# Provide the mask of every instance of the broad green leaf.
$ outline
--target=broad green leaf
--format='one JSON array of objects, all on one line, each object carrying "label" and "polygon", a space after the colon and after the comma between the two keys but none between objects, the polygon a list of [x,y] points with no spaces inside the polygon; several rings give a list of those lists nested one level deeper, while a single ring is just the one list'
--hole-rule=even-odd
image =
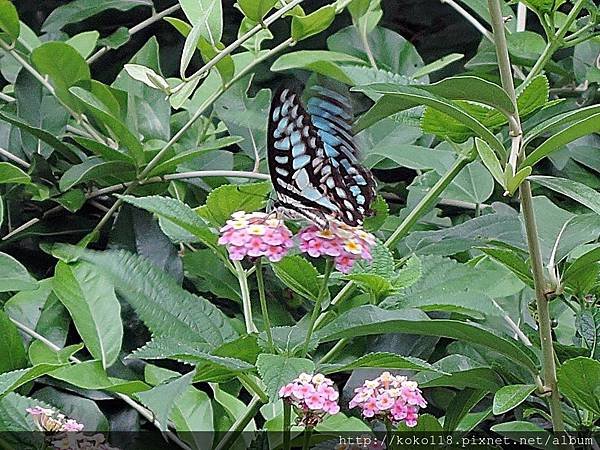
[{"label": "broad green leaf", "polygon": [[23,341],[16,327],[12,322],[7,314],[2,310],[0,310],[0,335],[2,338],[0,341],[0,353],[4,356],[0,360],[0,373],[8,372],[26,367],[28,363]]},{"label": "broad green leaf", "polygon": [[291,34],[292,38],[296,41],[302,40],[319,33],[329,27],[335,18],[336,12],[336,7],[333,5],[326,5],[308,15],[302,16],[296,16],[292,17]]},{"label": "broad green leaf", "polygon": [[80,33],[70,38],[65,42],[77,50],[83,58],[87,58],[92,52],[96,46],[99,36],[99,32],[94,30]]},{"label": "broad green leaf", "polygon": [[32,290],[38,288],[38,282],[30,275],[25,267],[21,263],[11,256],[5,253],[0,252],[0,292],[18,291],[27,290]]},{"label": "broad green leaf", "polygon": [[278,278],[288,287],[300,295],[315,302],[319,294],[319,273],[312,264],[302,257],[298,255],[292,255],[286,256],[279,262],[272,264],[273,269]]},{"label": "broad green leaf", "polygon": [[525,401],[530,394],[536,389],[536,385],[507,385],[498,390],[494,395],[493,406],[493,411],[494,415],[498,415],[503,414],[513,409]]},{"label": "broad green leaf", "polygon": [[182,439],[195,449],[199,450],[212,447],[214,429],[213,418],[213,410],[210,397],[204,392],[193,387],[189,387],[178,399],[171,413],[170,417]]},{"label": "broad green leaf", "polygon": [[138,164],[144,163],[143,147],[138,137],[133,134],[121,120],[113,115],[102,101],[92,93],[77,86],[69,90],[76,98],[85,104],[86,108],[100,121],[115,134],[117,138],[129,151],[131,155]]},{"label": "broad green leaf", "polygon": [[129,41],[131,36],[128,29],[122,26],[116,29],[113,33],[103,38],[99,39],[98,45],[107,47],[111,49],[116,49],[124,45]]},{"label": "broad green leaf", "polygon": [[238,185],[223,185],[212,191],[208,196],[205,205],[198,209],[200,215],[216,226],[222,226],[231,216],[235,212],[239,211],[252,212],[263,208],[266,203],[271,187],[270,182],[261,182],[257,183]]},{"label": "broad green leaf", "polygon": [[79,260],[88,262],[114,282],[117,292],[131,304],[139,316],[155,335],[167,335],[175,339],[198,341],[203,342],[215,347],[238,336],[228,317],[208,301],[185,290],[171,277],[156,267],[145,258],[123,251],[111,251],[97,252],[66,245],[55,245],[52,250],[53,254],[61,259],[69,261]]},{"label": "broad green leaf", "polygon": [[364,61],[355,57],[342,53],[318,50],[303,50],[301,51],[293,52],[283,55],[276,60],[271,67],[271,71],[282,71],[294,69],[303,69],[327,76],[347,84],[352,85],[354,81],[348,77],[341,66],[343,64],[366,65]]},{"label": "broad green leaf", "polygon": [[401,289],[408,288],[414,284],[421,278],[422,274],[422,265],[421,260],[417,257],[413,255],[408,259],[404,265],[398,272],[393,282],[395,289]]},{"label": "broad green leaf", "polygon": [[404,370],[429,371],[440,372],[435,367],[425,361],[415,357],[398,355],[393,353],[383,352],[377,352],[375,353],[370,353],[361,357],[350,363],[344,364],[325,364],[318,367],[317,371],[326,374],[349,371],[360,368],[406,369]]},{"label": "broad green leaf", "polygon": [[45,363],[50,364],[65,364],[69,363],[71,357],[80,350],[84,348],[84,344],[76,344],[68,346],[57,351],[49,347],[43,342],[35,339],[30,345],[28,351],[28,355],[30,360],[33,365]]},{"label": "broad green leaf", "polygon": [[124,68],[130,76],[134,79],[143,83],[152,88],[161,90],[167,92],[169,91],[169,85],[167,81],[160,75],[150,68],[137,64],[125,64]]},{"label": "broad green leaf", "polygon": [[535,77],[526,85],[522,84],[516,89],[518,111],[521,119],[543,107],[547,104],[549,96],[549,83],[547,78],[543,75],[539,75]]},{"label": "broad green leaf", "polygon": [[53,285],[54,292],[68,310],[80,336],[93,357],[101,361],[105,369],[110,366],[117,360],[121,347],[123,331],[120,313],[120,304],[115,295],[113,285],[107,277],[97,272],[91,264],[81,263],[69,265],[60,261],[56,267]]},{"label": "broad green leaf", "polygon": [[567,284],[578,284],[578,278],[584,276],[591,269],[596,272],[598,265],[598,261],[600,261],[600,247],[596,247],[579,256],[572,262],[567,267],[562,276],[563,281]]},{"label": "broad green leaf", "polygon": [[[231,424],[243,417],[248,410],[247,405],[235,396],[220,388],[219,384],[213,383],[209,383],[214,395],[214,401],[213,406],[221,406],[220,410],[225,413]],[[257,430],[256,429],[255,419],[251,419],[244,429],[242,435],[244,446],[234,448],[240,448],[244,449],[249,447],[254,438],[254,434],[250,432]],[[221,429],[215,420],[215,428],[220,431],[226,431],[229,428]]]},{"label": "broad green leaf", "polygon": [[557,192],[570,198],[589,208],[600,215],[600,193],[584,184],[570,179],[539,175],[537,176],[529,176],[530,180],[547,188]]},{"label": "broad green leaf", "polygon": [[600,385],[597,380],[600,380],[600,362],[589,358],[579,357],[569,360],[562,364],[557,373],[559,391],[578,406],[584,408],[592,413],[596,418],[600,416]]},{"label": "broad green leaf", "polygon": [[600,309],[595,308],[581,310],[577,315],[576,320],[577,332],[580,337],[583,344],[589,351],[589,357],[596,360],[600,360]]},{"label": "broad green leaf", "polygon": [[546,140],[539,146],[529,154],[521,164],[522,167],[534,165],[541,160],[567,144],[583,136],[600,131],[600,112],[573,123]]},{"label": "broad green leaf", "polygon": [[90,70],[84,59],[75,48],[63,42],[51,41],[43,44],[32,51],[31,55],[31,59],[34,65],[40,73],[48,76],[56,91],[58,97],[75,109],[79,109],[79,105],[68,89],[76,84],[81,82],[90,80]]},{"label": "broad green leaf", "polygon": [[418,69],[412,75],[413,79],[418,79],[447,67],[449,65],[464,58],[465,55],[460,53],[451,53],[444,56],[433,62],[426,65]]},{"label": "broad green leaf", "polygon": [[302,373],[314,373],[315,367],[314,363],[308,359],[300,358],[294,358],[269,354],[260,354],[257,360],[257,364],[258,371],[266,387],[266,391],[272,401],[277,400],[279,389],[297,377]]},{"label": "broad green leaf", "polygon": [[416,85],[412,87],[424,90],[441,97],[452,100],[466,100],[481,103],[498,109],[506,114],[510,114],[515,111],[515,107],[511,99],[502,87],[481,78],[473,76],[458,76],[451,77],[430,85]]},{"label": "broad green leaf", "polygon": [[23,385],[60,367],[60,365],[48,364],[40,364],[33,367],[25,369],[15,370],[10,372],[0,373],[0,398],[1,398]]},{"label": "broad green leaf", "polygon": [[136,397],[155,414],[156,418],[160,425],[160,429],[164,431],[168,430],[168,419],[174,407],[178,400],[188,389],[192,382],[193,376],[195,371],[191,371],[185,375],[183,375],[173,381],[168,382],[155,387],[150,390],[136,394]]},{"label": "broad green leaf", "polygon": [[366,305],[352,309],[342,314],[315,333],[322,343],[344,338],[391,333],[401,330],[406,333],[434,336],[441,336],[485,346],[521,363],[530,370],[537,374],[538,361],[530,350],[511,339],[501,337],[476,325],[454,320],[440,319],[432,320],[424,312],[414,309],[392,310],[385,310],[373,305]]},{"label": "broad green leaf", "polygon": [[393,281],[392,279],[395,275],[394,268],[395,263],[392,255],[389,249],[383,245],[380,241],[376,241],[375,245],[372,247],[371,252],[372,257],[371,261],[365,260],[358,261],[357,264],[353,266],[352,274],[375,274]]},{"label": "broad green leaf", "polygon": [[505,248],[495,247],[481,247],[477,248],[503,265],[516,275],[519,279],[531,287],[533,287],[533,279],[531,270],[524,258],[519,255],[516,251]]},{"label": "broad green leaf", "polygon": [[389,208],[387,203],[381,195],[377,195],[377,196],[371,205],[372,216],[366,217],[363,223],[363,227],[365,231],[372,232],[378,231],[383,225],[386,221],[389,215]]},{"label": "broad green leaf", "polygon": [[456,392],[451,401],[452,408],[447,408],[443,426],[444,431],[456,431],[458,426],[461,421],[482,399],[487,393],[485,390],[467,388],[460,391]]},{"label": "broad green leaf", "polygon": [[136,165],[134,159],[123,151],[105,145],[95,140],[77,136],[73,136],[72,138],[83,147],[91,151],[106,161],[120,161],[128,163],[132,166]]},{"label": "broad green leaf", "polygon": [[486,142],[479,138],[475,138],[475,142],[478,153],[482,161],[490,173],[499,184],[503,187],[504,181],[504,177],[502,168],[498,159],[496,155]]},{"label": "broad green leaf", "polygon": [[260,22],[265,15],[277,4],[277,0],[237,0],[237,6],[244,14],[248,18],[254,22]]},{"label": "broad green leaf", "polygon": [[487,142],[498,155],[504,155],[505,150],[501,142],[495,137],[491,131],[475,118],[467,114],[455,103],[421,89],[412,87],[398,86],[387,83],[385,84],[375,84],[354,88],[361,92],[375,92],[383,95],[367,113],[360,117],[355,126],[355,131],[359,131],[368,127],[382,119],[398,112],[417,106],[425,105],[437,109],[461,122]]},{"label": "broad green leaf", "polygon": [[0,111],[0,119],[1,119],[36,137],[61,153],[69,162],[74,163],[80,162],[79,158],[71,148],[59,140],[50,132],[40,128],[32,126],[18,117],[9,113],[6,111]]},{"label": "broad green leaf", "polygon": [[101,1],[93,0],[76,0],[54,9],[44,22],[42,30],[46,32],[54,32],[59,30],[67,24],[81,22],[88,18],[100,13],[108,9],[116,9],[122,11],[126,11],[137,6],[147,6],[152,7],[152,0],[105,0]]},{"label": "broad green leaf", "polygon": [[344,276],[344,279],[352,281],[358,285],[363,290],[378,298],[391,294],[393,291],[393,286],[391,282],[383,276],[373,273],[354,273]]},{"label": "broad green leaf", "polygon": [[204,37],[214,48],[221,41],[223,30],[223,16],[221,0],[178,0],[186,16],[192,25],[192,28],[199,27],[198,36]]},{"label": "broad green leaf", "polygon": [[14,41],[18,39],[20,32],[20,24],[17,10],[13,4],[10,0],[0,0],[0,29],[8,34],[12,39]]},{"label": "broad green leaf", "polygon": [[449,387],[460,389],[469,388],[480,389],[490,392],[495,392],[503,384],[502,380],[495,371],[485,364],[474,360],[465,355],[459,354],[451,354],[435,362],[433,365],[437,372],[421,372],[416,375],[415,379],[422,388]]},{"label": "broad green leaf", "polygon": [[30,184],[31,180],[30,176],[21,169],[14,165],[7,162],[0,162],[0,184]]},{"label": "broad green leaf", "polygon": [[209,292],[221,298],[232,300],[241,304],[241,293],[238,278],[231,272],[227,263],[220,259],[222,255],[218,255],[211,249],[200,249],[193,252],[187,252],[183,257],[184,270],[187,278],[191,279],[196,287],[201,292]]},{"label": "broad green leaf", "polygon": [[546,450],[551,450],[560,449],[561,446],[552,445],[553,439],[553,435],[537,424],[529,421],[512,421],[510,422],[498,423],[492,426],[491,425],[491,430],[500,435],[505,436],[509,439],[513,438],[517,435],[533,435],[540,438],[541,443],[536,445],[531,446]]},{"label": "broad green leaf", "polygon": [[129,163],[122,161],[104,161],[100,158],[92,157],[80,164],[71,166],[63,175],[59,181],[59,187],[62,192],[67,191],[76,185],[90,181],[94,181],[109,185],[129,181],[135,176],[135,168]]}]

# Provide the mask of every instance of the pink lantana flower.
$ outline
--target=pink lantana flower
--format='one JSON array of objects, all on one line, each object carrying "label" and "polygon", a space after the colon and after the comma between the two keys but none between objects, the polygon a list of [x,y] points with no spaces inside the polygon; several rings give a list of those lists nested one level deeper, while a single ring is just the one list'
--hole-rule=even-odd
[{"label": "pink lantana flower", "polygon": [[371,249],[375,243],[374,236],[366,232],[361,227],[351,227],[341,222],[335,221],[331,221],[329,229],[321,230],[315,225],[308,226],[299,232],[298,236],[300,240],[300,251],[307,254],[312,257],[329,256],[334,258],[336,269],[344,273],[349,273],[355,262],[361,259],[372,260]]},{"label": "pink lantana flower", "polygon": [[332,415],[337,414],[340,410],[338,403],[339,393],[333,386],[333,381],[321,374],[312,375],[307,373],[303,373],[289,383],[281,387],[279,391],[279,397],[294,407],[298,416],[298,423],[308,427],[315,427],[327,414]]},{"label": "pink lantana flower", "polygon": [[26,412],[30,414],[40,431],[55,432],[78,432],[83,430],[84,425],[79,423],[75,420],[66,418],[64,415],[57,412],[52,409],[36,406],[31,408],[26,408]]},{"label": "pink lantana flower", "polygon": [[217,243],[226,245],[231,260],[241,260],[246,257],[257,258],[264,256],[273,262],[280,261],[293,245],[292,234],[281,220],[271,217],[265,213],[259,212],[247,213],[243,211],[237,211],[232,216],[220,230],[221,235]]},{"label": "pink lantana flower", "polygon": [[375,418],[386,421],[396,425],[403,421],[408,427],[414,427],[417,423],[420,408],[425,408],[427,404],[416,382],[407,380],[406,377],[393,375],[388,372],[384,372],[374,380],[366,380],[362,386],[355,389],[355,395],[350,402],[350,408],[359,407],[364,418]]}]

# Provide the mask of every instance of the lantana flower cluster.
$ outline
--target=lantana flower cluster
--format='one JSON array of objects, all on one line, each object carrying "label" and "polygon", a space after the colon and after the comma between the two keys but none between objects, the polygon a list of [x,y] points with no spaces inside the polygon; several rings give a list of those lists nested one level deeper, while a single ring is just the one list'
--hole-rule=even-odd
[{"label": "lantana flower cluster", "polygon": [[105,436],[101,433],[90,435],[83,434],[84,425],[73,419],[69,419],[63,414],[52,409],[35,406],[36,407],[26,408],[26,412],[30,414],[40,431],[51,433],[48,440],[54,450],[120,450],[105,443]]},{"label": "lantana flower cluster", "polygon": [[312,257],[329,256],[334,258],[335,265],[336,269],[343,273],[350,272],[355,262],[360,259],[372,260],[371,249],[375,243],[375,239],[373,235],[359,228],[349,226],[341,222],[331,222],[330,228],[322,230],[314,225],[305,228],[299,232],[298,236],[300,240],[300,250]]},{"label": "lantana flower cluster", "polygon": [[[218,241],[220,245],[226,245],[231,260],[241,260],[246,257],[257,258],[264,256],[274,263],[280,260],[290,251],[294,244],[291,231],[287,228],[282,220],[261,212],[246,213],[242,210],[234,213],[220,230],[221,235]],[[351,227],[341,222],[332,220],[327,229],[321,229],[314,225],[309,226],[303,229],[298,233],[299,246],[300,251],[316,258],[322,256],[334,258],[336,269],[344,273],[349,273],[355,262],[360,259],[372,260],[371,249],[375,243],[375,237],[359,227]]]},{"label": "lantana flower cluster", "polygon": [[299,417],[299,423],[308,426],[316,426],[328,414],[335,415],[341,410],[338,404],[339,394],[335,388],[332,380],[319,373],[313,375],[305,373],[301,373],[298,377],[291,382],[283,386],[279,391],[279,396],[294,407]]},{"label": "lantana flower cluster", "polygon": [[409,427],[413,427],[417,424],[419,409],[427,407],[427,403],[423,397],[417,383],[409,380],[403,376],[396,376],[384,371],[379,377],[373,380],[366,380],[362,386],[355,389],[355,397],[350,401],[349,408],[359,407],[364,418],[386,420],[394,424],[398,424],[403,421]]},{"label": "lantana flower cluster", "polygon": [[242,260],[247,256],[253,258],[265,256],[273,263],[281,260],[293,245],[292,234],[282,221],[261,212],[247,213],[243,211],[237,211],[220,230],[221,235],[218,241],[222,246],[226,244],[231,260]]}]

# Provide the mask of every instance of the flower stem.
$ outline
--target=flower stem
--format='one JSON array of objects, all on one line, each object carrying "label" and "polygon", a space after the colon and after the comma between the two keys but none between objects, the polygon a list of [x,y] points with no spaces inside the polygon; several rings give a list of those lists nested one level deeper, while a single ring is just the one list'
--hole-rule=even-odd
[{"label": "flower stem", "polygon": [[311,436],[312,438],[313,427],[308,425],[305,429],[304,433],[304,437],[302,450],[309,450],[310,446]]},{"label": "flower stem", "polygon": [[291,404],[284,401],[283,408],[283,450],[290,450],[291,446],[290,447],[291,439]]},{"label": "flower stem", "polygon": [[244,319],[246,327],[246,330],[248,334],[254,333],[258,331],[253,321],[251,305],[250,295],[248,286],[247,275],[240,262],[238,261],[233,261],[233,265],[235,269],[239,284],[242,298],[242,302]]},{"label": "flower stem", "polygon": [[259,296],[265,331],[266,337],[267,337],[268,347],[271,352],[275,352],[275,347],[272,334],[270,321],[266,299],[265,293],[265,289],[261,259],[259,258],[256,262],[255,267]]},{"label": "flower stem", "polygon": [[342,338],[319,360],[319,364],[323,364],[330,361],[331,360],[336,356],[338,352],[342,350],[348,345],[349,341],[350,340],[346,338]]},{"label": "flower stem", "polygon": [[322,283],[316,300],[312,311],[304,345],[303,356],[307,355],[310,343],[317,319],[321,312],[321,305],[326,293],[328,293],[328,282],[334,267],[334,262],[332,258],[328,258],[327,261]]},{"label": "flower stem", "polygon": [[254,396],[246,408],[245,414],[239,417],[219,443],[215,449],[216,450],[223,450],[231,448],[233,444],[244,430],[249,422],[255,417],[263,403],[258,396]]}]

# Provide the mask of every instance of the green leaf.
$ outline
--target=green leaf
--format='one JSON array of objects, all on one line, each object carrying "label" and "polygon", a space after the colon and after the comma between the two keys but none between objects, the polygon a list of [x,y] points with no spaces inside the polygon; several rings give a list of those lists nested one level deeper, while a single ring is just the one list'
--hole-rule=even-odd
[{"label": "green leaf", "polygon": [[101,1],[93,0],[76,0],[54,9],[44,22],[42,30],[46,32],[54,32],[59,30],[67,24],[81,22],[88,18],[100,13],[108,9],[116,9],[122,11],[126,11],[138,6],[152,6],[152,0],[105,0]]},{"label": "green leaf", "polygon": [[69,90],[77,99],[81,101],[92,114],[115,134],[118,140],[127,147],[131,155],[137,163],[141,165],[144,161],[143,147],[138,137],[131,132],[123,122],[112,114],[101,100],[92,93],[76,86]]},{"label": "green leaf", "polygon": [[528,132],[526,134],[523,141],[523,147],[525,147],[534,139],[538,136],[572,122],[577,122],[600,113],[600,105],[593,105],[555,115],[537,125]]},{"label": "green leaf", "polygon": [[531,270],[525,259],[520,256],[516,251],[505,248],[494,247],[479,247],[478,249],[493,258],[511,271],[522,281],[531,287],[533,287],[533,280]]},{"label": "green leaf", "polygon": [[497,373],[485,364],[474,360],[465,355],[459,354],[451,354],[437,361],[433,365],[439,372],[422,372],[416,375],[415,379],[422,388],[449,387],[460,389],[471,388],[486,390],[486,392],[495,392],[503,384],[502,380]]},{"label": "green leaf", "polygon": [[467,388],[459,391],[453,396],[451,403],[452,407],[447,409],[443,427],[444,431],[456,431],[459,424],[462,420],[471,410],[471,409],[477,405],[487,393],[485,390]]},{"label": "green leaf", "polygon": [[243,12],[246,17],[255,22],[260,22],[265,15],[277,4],[277,0],[237,0],[237,7]]},{"label": "green leaf", "polygon": [[[8,394],[0,400],[0,431],[5,437],[3,442],[11,448],[43,448],[44,443],[42,436],[35,437],[36,432],[40,430],[26,410],[35,406],[39,406],[50,409],[50,405],[37,399],[25,397],[13,392]],[[25,433],[15,433],[13,432],[27,432]]]},{"label": "green leaf", "polygon": [[393,291],[393,286],[391,282],[383,276],[371,273],[354,273],[344,276],[344,279],[355,282],[361,289],[372,294],[377,298],[387,295]]},{"label": "green leaf", "polygon": [[[219,409],[224,412],[227,418],[230,420],[229,425],[240,419],[248,411],[248,407],[243,402],[233,395],[220,388],[219,384],[210,383],[210,386],[213,391],[215,403],[223,407]],[[256,427],[255,420],[252,418],[243,430],[242,436],[245,446],[236,448],[249,448],[251,443],[254,438],[254,434],[249,432],[255,431]],[[215,428],[220,431],[227,431],[228,428],[223,429],[215,422]]]},{"label": "green leaf", "polygon": [[13,4],[10,0],[0,0],[0,29],[8,34],[14,42],[18,39],[20,32],[20,24],[17,10]]},{"label": "green leaf", "polygon": [[23,345],[23,341],[16,327],[4,311],[0,309],[0,335],[2,338],[0,341],[0,353],[5,356],[0,359],[0,373],[11,371],[16,369],[20,369],[27,366],[27,356]]},{"label": "green leaf", "polygon": [[179,1],[186,16],[192,25],[193,28],[198,26],[198,36],[204,37],[214,48],[221,41],[223,29],[223,16],[221,0],[181,0]]},{"label": "green leaf", "polygon": [[76,35],[67,40],[66,43],[68,44],[77,50],[83,58],[87,58],[92,52],[96,46],[99,36],[99,32],[94,30],[93,31],[83,32]]},{"label": "green leaf", "polygon": [[90,80],[90,70],[85,60],[75,48],[63,42],[51,41],[43,44],[32,51],[31,55],[31,59],[34,65],[40,73],[49,77],[58,97],[75,109],[79,109],[79,105],[69,91],[69,88],[80,82]]},{"label": "green leaf", "polygon": [[161,90],[165,92],[169,92],[169,84],[163,77],[150,68],[137,64],[125,64],[124,68],[132,78],[143,83],[152,88]]},{"label": "green leaf", "polygon": [[356,132],[362,130],[372,125],[382,119],[398,112],[417,106],[425,105],[438,110],[461,122],[487,142],[498,155],[505,155],[505,150],[501,142],[495,137],[493,133],[474,117],[466,113],[455,103],[421,89],[384,83],[386,84],[375,84],[354,88],[361,92],[375,92],[383,95],[368,112],[359,118],[354,127]]},{"label": "green leaf", "polygon": [[529,154],[521,164],[521,167],[532,166],[544,158],[561,148],[565,145],[583,136],[600,131],[600,113],[586,117],[568,126],[551,137],[546,140],[539,146]]},{"label": "green leaf", "polygon": [[600,416],[600,386],[598,382],[600,378],[600,362],[589,358],[581,357],[566,360],[558,370],[557,374],[559,390],[564,395],[574,402],[576,406],[582,407],[594,414],[596,418]]},{"label": "green leaf", "polygon": [[0,373],[0,399],[9,393],[21,386],[60,367],[60,365],[48,364],[40,364],[33,367],[25,369],[11,371],[11,372]]},{"label": "green leaf", "polygon": [[121,309],[112,284],[106,277],[96,271],[91,264],[81,263],[69,265],[60,261],[56,267],[53,285],[54,292],[68,310],[79,333],[87,348],[95,359],[101,360],[104,368],[111,366],[117,359],[120,351],[123,334],[123,330],[120,313]]},{"label": "green leaf", "polygon": [[596,247],[579,256],[572,262],[567,267],[562,276],[564,283],[569,284],[578,284],[579,277],[584,277],[590,269],[594,270],[598,268],[598,261],[600,261],[600,247]]},{"label": "green leaf", "polygon": [[366,65],[364,61],[358,58],[342,53],[318,50],[305,50],[284,54],[276,60],[271,67],[271,71],[282,71],[294,69],[305,69],[334,79],[350,85],[353,85],[353,80],[347,76],[340,65],[343,64]]},{"label": "green leaf", "polygon": [[67,364],[72,356],[79,351],[84,348],[84,344],[76,344],[68,346],[57,351],[49,347],[43,342],[35,339],[30,345],[28,351],[28,355],[31,362],[33,365],[45,363],[50,364]]},{"label": "green leaf", "polygon": [[256,364],[260,375],[266,387],[266,391],[272,401],[278,400],[278,392],[281,387],[290,382],[302,373],[314,374],[315,366],[313,362],[307,359],[301,358],[294,358],[262,353],[258,358]]},{"label": "green leaf", "polygon": [[0,162],[0,184],[31,184],[31,180],[30,176],[18,167],[11,164],[7,162]]},{"label": "green leaf", "polygon": [[536,423],[525,421],[512,421],[510,422],[499,423],[492,426],[491,430],[500,435],[511,439],[515,437],[515,435],[532,435],[537,437],[541,443],[533,446],[541,449],[550,450],[560,449],[562,447],[551,444],[553,441],[553,435]]},{"label": "green leaf", "polygon": [[136,395],[139,400],[155,414],[156,418],[160,425],[160,429],[164,431],[168,430],[168,419],[175,405],[180,397],[187,391],[191,384],[195,371],[192,371],[187,374],[167,383],[157,386],[148,391],[138,393]]},{"label": "green leaf", "polygon": [[504,185],[504,176],[502,168],[500,163],[496,155],[486,142],[479,138],[475,138],[475,142],[477,151],[483,163],[486,167],[490,173],[498,183],[502,186]]},{"label": "green leaf", "polygon": [[516,92],[517,96],[517,105],[520,117],[522,118],[545,106],[547,104],[549,96],[549,83],[547,79],[544,75],[538,75],[531,80],[527,85],[522,84],[518,87]]},{"label": "green leaf", "polygon": [[0,292],[18,291],[27,290],[32,290],[38,288],[38,282],[30,275],[25,267],[21,263],[11,256],[5,253],[0,252]]},{"label": "green leaf", "polygon": [[239,211],[252,212],[264,208],[272,185],[268,182],[255,183],[239,185],[223,185],[212,191],[208,196],[205,205],[198,209],[201,216],[217,226],[222,226],[231,216],[234,212]]},{"label": "green leaf", "polygon": [[432,320],[422,311],[414,309],[392,310],[385,310],[372,305],[365,305],[345,312],[316,332],[317,336],[322,343],[344,338],[391,333],[401,330],[406,333],[434,336],[441,336],[485,346],[507,356],[513,360],[520,362],[530,370],[537,373],[537,359],[528,348],[511,339],[507,339],[496,335],[478,326],[454,320],[438,319]]},{"label": "green leaf", "polygon": [[133,158],[123,151],[105,145],[95,140],[73,135],[72,139],[85,148],[91,151],[106,161],[120,161],[128,163],[132,166],[135,166],[135,162]]},{"label": "green leaf", "polygon": [[539,176],[529,176],[530,180],[547,188],[569,197],[592,210],[600,215],[600,193],[584,184],[573,180],[562,178],[541,175]]},{"label": "green leaf", "polygon": [[444,56],[435,61],[420,68],[415,71],[412,75],[413,79],[418,79],[437,71],[441,70],[451,64],[464,58],[465,55],[460,53],[451,53]]},{"label": "green leaf", "polygon": [[272,264],[273,269],[278,278],[288,287],[300,295],[315,302],[319,294],[319,287],[320,283],[318,279],[319,273],[311,263],[299,255],[285,256],[281,261]]},{"label": "green leaf", "polygon": [[173,422],[178,433],[181,433],[181,438],[189,444],[195,449],[200,450],[204,448],[212,448],[214,428],[213,419],[213,410],[210,397],[204,392],[190,386],[178,399],[171,413],[170,417]]},{"label": "green leaf", "polygon": [[600,308],[583,309],[577,314],[576,321],[577,332],[580,337],[583,344],[589,351],[589,356],[593,359],[600,360]]},{"label": "green leaf", "polygon": [[296,41],[302,40],[319,33],[329,27],[335,18],[336,12],[336,7],[333,5],[326,5],[310,14],[303,16],[292,16],[291,33],[292,38]]},{"label": "green leaf", "polygon": [[403,356],[387,352],[376,352],[367,354],[357,359],[350,363],[344,364],[325,364],[318,367],[316,371],[327,374],[350,371],[360,368],[373,368],[400,369],[422,371],[430,371],[439,372],[439,370],[425,361],[411,356]]},{"label": "green leaf", "polygon": [[510,166],[507,165],[505,172],[505,179],[504,183],[506,186],[507,191],[510,195],[514,194],[526,178],[529,177],[532,171],[532,167],[528,166],[523,167],[513,176],[511,172]]},{"label": "green leaf", "polygon": [[498,415],[503,414],[513,409],[525,401],[530,394],[536,389],[536,385],[512,385],[504,386],[495,393],[493,403],[493,414]]},{"label": "green leaf", "polygon": [[118,293],[124,297],[133,307],[139,316],[153,333],[160,335],[167,335],[175,339],[205,342],[215,347],[238,336],[228,317],[208,301],[185,290],[171,277],[159,269],[145,258],[123,251],[112,251],[96,252],[73,246],[58,244],[53,247],[52,251],[54,255],[64,260],[79,260],[88,262],[112,280]]},{"label": "green leaf", "polygon": [[122,161],[104,161],[100,158],[92,157],[80,164],[71,166],[63,175],[59,181],[59,187],[62,192],[67,191],[76,185],[90,181],[100,181],[104,184],[110,184],[114,181],[116,183],[130,181],[135,175],[135,168],[129,163]]},{"label": "green leaf", "polygon": [[504,89],[496,84],[475,76],[458,76],[451,77],[430,85],[416,85],[412,87],[422,89],[438,96],[453,100],[466,100],[481,103],[496,108],[506,114],[511,114],[515,112],[515,107],[512,101]]}]

